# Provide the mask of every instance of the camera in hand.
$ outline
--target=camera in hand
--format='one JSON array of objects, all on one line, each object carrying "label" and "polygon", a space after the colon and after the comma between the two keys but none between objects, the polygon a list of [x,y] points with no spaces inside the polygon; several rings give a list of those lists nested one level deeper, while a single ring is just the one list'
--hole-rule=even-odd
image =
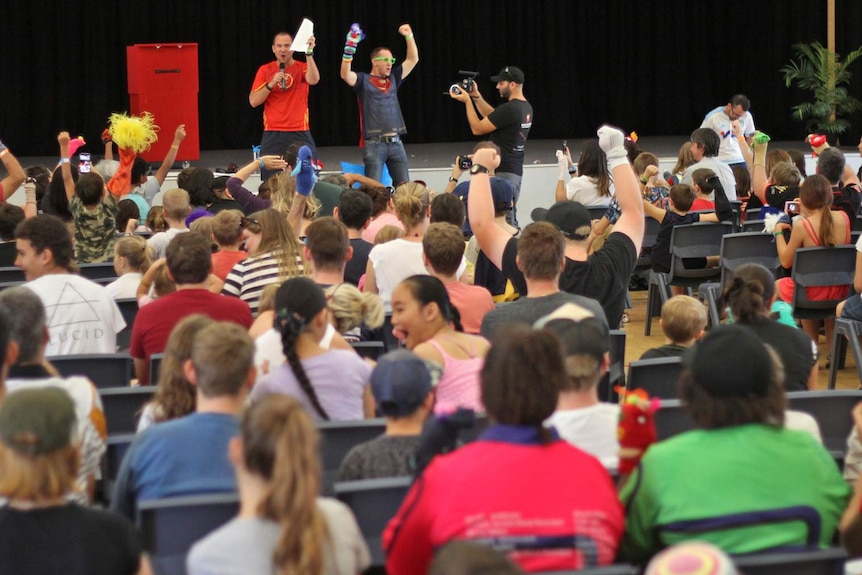
[{"label": "camera in hand", "polygon": [[785,201],[785,207],[784,211],[789,215],[799,215],[799,204],[794,201]]},{"label": "camera in hand", "polygon": [[479,75],[478,72],[471,71],[459,70],[458,73],[465,77],[458,82],[451,85],[450,88],[450,92],[457,94],[461,93],[462,90],[468,93],[468,94],[472,92],[475,82],[475,78]]},{"label": "camera in hand", "polygon": [[460,170],[468,170],[472,166],[472,162],[471,158],[466,155],[456,157]]}]

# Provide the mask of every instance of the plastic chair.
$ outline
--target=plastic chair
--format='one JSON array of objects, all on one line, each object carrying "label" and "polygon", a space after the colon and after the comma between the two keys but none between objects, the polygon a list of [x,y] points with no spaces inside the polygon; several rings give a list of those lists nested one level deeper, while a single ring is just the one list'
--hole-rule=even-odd
[{"label": "plastic chair", "polygon": [[79,274],[83,277],[92,280],[100,280],[109,279],[112,281],[118,277],[112,261],[107,262],[89,263],[79,264]]},{"label": "plastic chair", "polygon": [[360,341],[358,342],[350,342],[351,347],[362,357],[368,359],[377,360],[380,356],[384,354],[386,349],[383,341]]},{"label": "plastic chair", "polygon": [[677,399],[661,399],[660,408],[656,411],[654,419],[659,442],[692,429],[696,427],[688,412],[683,406],[681,401]]},{"label": "plastic chair", "polygon": [[859,339],[862,335],[862,322],[844,318],[836,318],[830,353],[831,357],[829,372],[829,382],[828,389],[835,390],[837,370],[845,368],[846,354],[848,343],[853,352],[857,373],[860,383],[862,383],[862,347],[860,347]]},{"label": "plastic chair", "polygon": [[156,354],[151,354],[149,364],[150,365],[149,376],[149,380],[151,385],[155,385],[158,381],[160,373],[160,367],[166,353],[160,353]]},{"label": "plastic chair", "polygon": [[12,266],[0,267],[0,283],[24,283],[26,280],[24,273],[21,269],[13,265]]},{"label": "plastic chair", "polygon": [[672,295],[671,289],[667,283],[667,274],[650,270],[644,330],[644,335],[649,336],[651,332],[652,317],[661,317],[661,309],[663,305]]},{"label": "plastic chair", "polygon": [[787,393],[789,408],[810,414],[819,424],[824,446],[830,453],[836,461],[842,462],[847,452],[847,438],[854,425],[852,414],[853,407],[862,400],[862,390],[834,390],[832,391],[808,391]]},{"label": "plastic chair", "polygon": [[804,288],[809,287],[834,286],[848,286],[848,291],[853,285],[855,269],[856,251],[855,246],[849,244],[831,247],[814,247],[796,249],[791,277],[796,281],[791,303],[794,317],[800,319],[825,319],[835,316],[835,308],[844,298],[825,300],[810,300]]},{"label": "plastic chair", "polygon": [[670,246],[671,264],[667,282],[668,286],[680,286],[689,290],[711,279],[718,279],[721,273],[719,268],[686,269],[683,264],[683,260],[690,258],[699,258],[720,255],[723,236],[730,234],[733,230],[732,224],[726,222],[716,223],[709,222],[675,226],[672,232]]},{"label": "plastic chair", "polygon": [[791,573],[795,575],[843,575],[845,571],[845,563],[848,557],[847,553],[843,548],[815,549],[793,552],[784,551],[733,557],[733,561],[739,570],[746,575],[786,575]]},{"label": "plastic chair", "polygon": [[607,401],[612,403],[616,403],[618,399],[616,392],[613,389],[615,385],[625,386],[625,357],[626,335],[625,330],[617,329],[609,331],[610,345],[609,353],[610,357],[610,364],[608,372],[601,380],[598,385],[598,396],[601,401]]},{"label": "plastic chair", "polygon": [[0,242],[0,266],[5,267],[13,267],[17,257],[17,249],[15,241],[8,241],[4,242]]},{"label": "plastic chair", "polygon": [[755,232],[762,233],[765,225],[765,220],[759,219],[752,219],[743,222],[741,228],[741,232],[746,233]]},{"label": "plastic chair", "polygon": [[767,234],[751,232],[744,232],[725,235],[721,238],[720,255],[721,286],[726,285],[732,273],[736,271],[739,267],[747,263],[757,263],[774,272],[780,265],[773,237]]},{"label": "plastic chair", "polygon": [[239,509],[239,496],[235,492],[227,494],[213,494],[139,501],[137,523],[142,536],[144,547],[150,554],[155,572],[164,575],[186,575],[186,557],[192,545],[235,517]]},{"label": "plastic chair", "polygon": [[117,334],[117,345],[119,349],[124,350],[128,349],[130,345],[131,334],[134,322],[139,309],[138,303],[136,298],[120,298],[115,301],[127,326]]},{"label": "plastic chair", "polygon": [[674,399],[678,398],[677,380],[682,370],[681,357],[663,358],[632,361],[629,366],[628,378],[626,382],[626,388],[631,390],[638,389],[643,389],[652,397],[663,399]]},{"label": "plastic chair", "polygon": [[323,490],[324,494],[330,494],[338,470],[346,454],[352,447],[375,438],[384,433],[385,429],[385,421],[381,418],[354,421],[331,421],[321,422],[317,426],[321,439],[321,454]]},{"label": "plastic chair", "polygon": [[391,518],[395,516],[412,483],[412,477],[401,477],[336,483],[334,489],[336,497],[350,507],[356,519],[362,534],[365,539],[372,556],[372,566],[381,566],[386,563],[381,541],[383,531]]},{"label": "plastic chair", "polygon": [[857,215],[855,219],[853,220],[852,225],[852,231],[854,231],[858,232],[862,231],[862,215]]},{"label": "plastic chair", "polygon": [[131,387],[103,388],[99,390],[106,419],[108,432],[114,434],[135,433],[141,411],[146,403],[151,400],[156,389],[153,385],[145,387]]},{"label": "plastic chair", "polygon": [[97,388],[107,388],[126,387],[130,385],[132,373],[132,357],[127,353],[117,353],[113,354],[89,354],[54,356],[46,358],[64,377],[77,375],[89,378]]},{"label": "plastic chair", "polygon": [[114,485],[117,476],[122,462],[129,447],[136,437],[135,433],[117,434],[109,434],[106,441],[106,450],[101,462],[102,478],[102,497],[105,502],[109,503],[112,497]]}]

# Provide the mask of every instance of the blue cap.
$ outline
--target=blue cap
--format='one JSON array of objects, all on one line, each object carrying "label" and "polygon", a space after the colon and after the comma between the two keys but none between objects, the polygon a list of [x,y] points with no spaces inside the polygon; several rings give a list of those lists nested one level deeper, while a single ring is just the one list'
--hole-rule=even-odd
[{"label": "blue cap", "polygon": [[391,417],[403,417],[411,415],[419,408],[433,387],[432,376],[424,360],[410,351],[404,349],[400,349],[381,356],[371,375],[371,389],[379,410],[383,415]]}]

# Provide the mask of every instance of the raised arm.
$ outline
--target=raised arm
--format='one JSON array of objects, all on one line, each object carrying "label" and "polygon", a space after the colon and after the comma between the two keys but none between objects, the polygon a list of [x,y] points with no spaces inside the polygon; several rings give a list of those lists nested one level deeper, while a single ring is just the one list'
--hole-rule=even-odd
[{"label": "raised arm", "polygon": [[[494,209],[491,191],[490,178],[487,173],[478,173],[471,176],[468,197],[468,210],[470,224],[480,248],[496,267],[502,270],[503,253],[511,236],[494,223]],[[473,153],[473,164],[482,166],[491,170],[495,169],[499,166],[500,158],[496,151],[490,148],[483,148]]]},{"label": "raised arm", "polygon": [[179,147],[186,136],[185,126],[184,124],[180,124],[175,131],[173,142],[162,163],[155,175],[156,180],[160,186],[163,184],[169,171],[176,159]]},{"label": "raised arm", "polygon": [[306,53],[306,60],[307,68],[305,76],[306,82],[310,85],[316,85],[320,80],[320,74],[313,55],[313,50],[316,44],[314,35],[309,38],[308,47]]},{"label": "raised arm", "polygon": [[559,202],[568,199],[567,196],[566,184],[568,173],[568,167],[569,161],[564,152],[558,150],[556,154],[558,162],[558,178],[555,190],[555,201]]},{"label": "raised arm", "polygon": [[765,158],[767,153],[768,143],[757,143],[755,140],[753,157],[752,180],[752,191],[757,198],[766,206],[765,194],[765,190],[767,182],[767,178],[765,170]]},{"label": "raised arm", "polygon": [[452,193],[457,186],[458,185],[458,181],[462,174],[464,170],[461,169],[459,161],[460,156],[455,158],[453,166],[452,172],[446,187],[443,191],[445,193]]},{"label": "raised arm", "polygon": [[616,197],[621,213],[620,217],[614,227],[614,233],[623,233],[630,238],[635,248],[635,253],[639,253],[643,240],[645,222],[644,217],[644,206],[638,182],[628,163],[626,151],[624,145],[624,136],[621,130],[605,125],[598,130],[599,144],[607,157],[609,167],[613,175]]},{"label": "raised arm", "polygon": [[58,138],[58,142],[60,147],[61,165],[61,171],[67,199],[71,200],[75,192],[75,184],[72,175],[69,154],[69,147],[70,137],[68,132],[64,131],[59,133]]},{"label": "raised arm", "polygon": [[11,196],[24,181],[25,177],[25,173],[19,162],[7,147],[0,141],[0,158],[7,172],[7,176],[0,182],[0,201],[5,201],[6,197]]},{"label": "raised arm", "polygon": [[742,155],[748,169],[751,170],[753,165],[753,156],[749,142],[744,133],[744,128],[742,124],[738,119],[732,122],[733,137],[737,140]]},{"label": "raised arm", "polygon": [[249,213],[269,208],[272,205],[270,200],[261,198],[251,192],[242,185],[248,177],[260,168],[262,161],[265,168],[272,170],[283,170],[287,167],[287,163],[279,157],[274,155],[261,156],[260,160],[254,160],[242,168],[232,177],[227,180],[226,187],[232,198],[244,208]]},{"label": "raised arm", "polygon": [[419,62],[419,55],[418,48],[411,26],[406,23],[399,27],[398,32],[405,38],[407,50],[405,59],[402,65],[402,78],[406,78],[412,71]]},{"label": "raised arm", "polygon": [[358,23],[354,23],[346,35],[346,40],[344,48],[340,72],[340,78],[351,87],[355,86],[358,78],[356,73],[352,71],[352,62],[358,45],[364,37],[364,33]]}]

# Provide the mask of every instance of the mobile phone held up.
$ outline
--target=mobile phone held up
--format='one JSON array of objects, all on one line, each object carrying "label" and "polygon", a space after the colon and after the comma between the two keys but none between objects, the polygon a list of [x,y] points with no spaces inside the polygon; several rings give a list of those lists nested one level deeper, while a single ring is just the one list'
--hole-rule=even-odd
[{"label": "mobile phone held up", "polygon": [[799,204],[795,201],[786,201],[785,203],[784,210],[788,215],[793,216],[800,214],[799,208]]},{"label": "mobile phone held up", "polygon": [[460,169],[462,170],[466,170],[470,169],[472,165],[472,161],[470,157],[466,155],[462,155],[457,157],[457,161]]},{"label": "mobile phone held up", "polygon": [[79,164],[78,168],[80,173],[89,173],[91,170],[91,157],[90,153],[81,152],[79,155]]}]

